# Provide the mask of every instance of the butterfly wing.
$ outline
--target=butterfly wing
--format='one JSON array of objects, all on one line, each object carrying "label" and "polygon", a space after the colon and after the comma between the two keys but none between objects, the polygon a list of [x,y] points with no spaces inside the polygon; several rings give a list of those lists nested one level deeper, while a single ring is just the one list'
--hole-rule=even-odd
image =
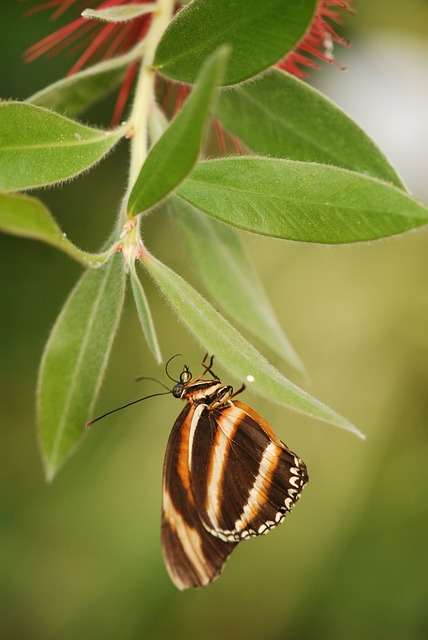
[{"label": "butterfly wing", "polygon": [[305,464],[283,443],[276,436],[266,421],[249,406],[241,402],[235,402],[230,406],[206,411],[199,420],[192,439],[191,464],[191,487],[197,510],[205,527],[211,534],[226,542],[238,541],[265,533],[280,524],[299,498],[303,487],[308,480]]},{"label": "butterfly wing", "polygon": [[226,542],[208,532],[202,523],[195,502],[191,487],[189,461],[189,450],[194,450],[189,440],[198,424],[202,412],[207,410],[206,406],[187,403],[174,424],[167,447],[164,465],[162,522],[161,534],[162,548],[165,563],[170,576],[175,585],[180,589],[205,586],[211,582],[220,574],[227,559],[237,544],[234,542]]}]

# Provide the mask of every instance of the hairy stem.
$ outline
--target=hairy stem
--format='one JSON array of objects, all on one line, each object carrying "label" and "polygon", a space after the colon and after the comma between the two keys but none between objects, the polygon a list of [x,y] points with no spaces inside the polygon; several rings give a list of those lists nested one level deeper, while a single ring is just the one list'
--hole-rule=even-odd
[{"label": "hairy stem", "polygon": [[131,154],[129,179],[127,195],[130,193],[148,153],[147,134],[148,118],[155,101],[154,94],[154,88],[155,72],[152,66],[157,46],[172,17],[175,4],[174,0],[157,0],[156,9],[153,14],[151,25],[145,39],[144,53],[139,73],[133,105],[128,124],[132,136],[131,143]]}]

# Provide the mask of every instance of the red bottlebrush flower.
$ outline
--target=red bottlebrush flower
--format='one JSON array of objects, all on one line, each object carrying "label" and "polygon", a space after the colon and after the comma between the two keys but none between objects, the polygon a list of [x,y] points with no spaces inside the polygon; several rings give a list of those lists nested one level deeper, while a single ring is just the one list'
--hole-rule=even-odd
[{"label": "red bottlebrush flower", "polygon": [[[51,17],[53,19],[57,18],[73,6],[77,10],[79,17],[67,25],[57,30],[28,49],[25,53],[26,62],[30,62],[47,53],[54,55],[70,46],[72,54],[84,51],[69,71],[69,76],[81,69],[90,62],[109,58],[127,51],[143,38],[150,24],[151,14],[147,14],[125,23],[103,23],[82,18],[80,14],[83,9],[90,7],[98,10],[120,4],[144,4],[151,0],[105,0],[99,3],[88,0],[48,0],[27,11],[28,14],[47,9],[55,9]],[[319,0],[317,10],[313,21],[305,35],[293,51],[288,54],[277,66],[298,77],[306,77],[307,73],[298,66],[317,67],[316,58],[329,62],[334,62],[331,50],[334,43],[349,45],[334,30],[332,23],[341,24],[341,16],[337,8],[353,12],[351,0]]]},{"label": "red bottlebrush flower", "polygon": [[25,53],[26,62],[30,62],[45,54],[54,55],[65,49],[69,48],[72,54],[82,53],[67,74],[71,75],[85,67],[88,63],[92,64],[97,61],[110,58],[124,53],[144,37],[150,24],[152,14],[147,14],[126,22],[116,23],[107,23],[83,18],[79,15],[84,9],[89,8],[100,10],[123,4],[144,4],[150,0],[105,0],[101,2],[91,2],[87,0],[49,0],[27,11],[26,15],[47,9],[56,8],[50,19],[56,19],[71,7],[75,9],[79,17],[63,27],[55,31],[29,48]]},{"label": "red bottlebrush flower", "polygon": [[[49,0],[26,11],[27,15],[46,9],[55,9],[50,19],[55,19],[72,7],[77,13],[78,17],[68,24],[52,33],[29,48],[25,53],[25,62],[30,62],[45,54],[55,55],[68,47],[72,54],[80,54],[77,60],[66,75],[72,75],[86,66],[127,52],[144,37],[150,25],[151,19],[150,13],[126,22],[114,23],[107,23],[83,18],[80,14],[84,9],[91,8],[99,10],[123,4],[144,4],[151,0],[105,0],[100,3],[83,0]],[[131,89],[137,65],[133,64],[128,71],[118,96],[112,119],[112,124],[117,124],[121,117],[128,96]]]},{"label": "red bottlebrush flower", "polygon": [[332,23],[341,24],[341,15],[336,8],[344,9],[353,14],[352,0],[319,0],[317,10],[314,19],[306,33],[293,51],[277,64],[278,67],[299,78],[306,78],[308,74],[304,67],[318,68],[318,64],[314,58],[320,59],[326,62],[333,63],[340,66],[334,59],[332,53],[334,43],[348,46],[349,43],[338,35],[332,25]]},{"label": "red bottlebrush flower", "polygon": [[[101,60],[108,59],[126,52],[143,39],[150,25],[151,19],[150,13],[126,22],[114,23],[88,20],[80,16],[82,10],[88,8],[100,10],[116,5],[126,4],[144,4],[151,0],[105,0],[101,2],[86,0],[48,0],[26,11],[26,15],[46,9],[54,9],[51,18],[56,19],[72,7],[77,13],[78,17],[32,46],[25,53],[26,62],[30,62],[45,54],[54,55],[68,48],[72,54],[80,55],[69,71],[69,76],[88,65]],[[334,43],[349,44],[335,33],[332,23],[341,23],[341,16],[337,8],[353,11],[351,7],[352,0],[319,0],[317,10],[313,21],[305,35],[293,51],[277,64],[278,67],[300,78],[304,78],[308,75],[304,68],[317,67],[316,58],[333,63],[332,48]],[[119,120],[131,88],[137,65],[132,65],[125,79],[117,101],[113,118],[115,124]],[[179,92],[179,99],[185,95]],[[175,111],[179,108],[181,102],[176,106]]]}]

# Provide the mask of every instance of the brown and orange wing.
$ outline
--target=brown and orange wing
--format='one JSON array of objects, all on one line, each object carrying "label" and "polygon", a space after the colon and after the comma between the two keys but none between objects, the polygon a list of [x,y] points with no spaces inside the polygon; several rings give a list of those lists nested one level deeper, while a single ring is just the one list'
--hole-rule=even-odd
[{"label": "brown and orange wing", "polygon": [[161,536],[164,560],[171,579],[179,589],[204,586],[210,583],[220,574],[227,559],[237,544],[234,542],[226,542],[208,532],[202,523],[201,518],[196,506],[191,487],[189,461],[189,451],[193,449],[191,440],[192,434],[199,421],[202,406],[187,403],[174,424],[167,447],[164,465],[162,522]]},{"label": "brown and orange wing", "polygon": [[241,402],[235,402],[230,406],[202,412],[197,424],[192,430],[192,449],[187,454],[191,456],[190,473],[191,491],[196,505],[196,509],[204,526],[212,535],[226,542],[238,542],[249,537],[261,535],[280,524],[300,497],[302,489],[308,480],[306,466],[301,459],[279,440],[267,422],[249,406]]}]

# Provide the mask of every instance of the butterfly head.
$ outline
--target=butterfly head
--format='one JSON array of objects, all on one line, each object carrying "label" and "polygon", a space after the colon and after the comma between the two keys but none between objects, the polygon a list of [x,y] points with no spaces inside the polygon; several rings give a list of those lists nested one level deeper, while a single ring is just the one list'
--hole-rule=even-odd
[{"label": "butterfly head", "polygon": [[174,386],[172,390],[172,395],[179,399],[185,399],[189,402],[195,404],[203,403],[213,407],[227,403],[233,394],[233,388],[230,386],[224,386],[216,375],[213,380],[204,378],[205,371],[198,378],[193,378],[191,373],[185,364],[179,380]]},{"label": "butterfly head", "polygon": [[172,390],[173,396],[177,398],[182,398],[185,390],[186,386],[192,379],[192,375],[187,366],[188,365],[184,365],[182,373],[180,375],[180,379],[174,386]]}]

